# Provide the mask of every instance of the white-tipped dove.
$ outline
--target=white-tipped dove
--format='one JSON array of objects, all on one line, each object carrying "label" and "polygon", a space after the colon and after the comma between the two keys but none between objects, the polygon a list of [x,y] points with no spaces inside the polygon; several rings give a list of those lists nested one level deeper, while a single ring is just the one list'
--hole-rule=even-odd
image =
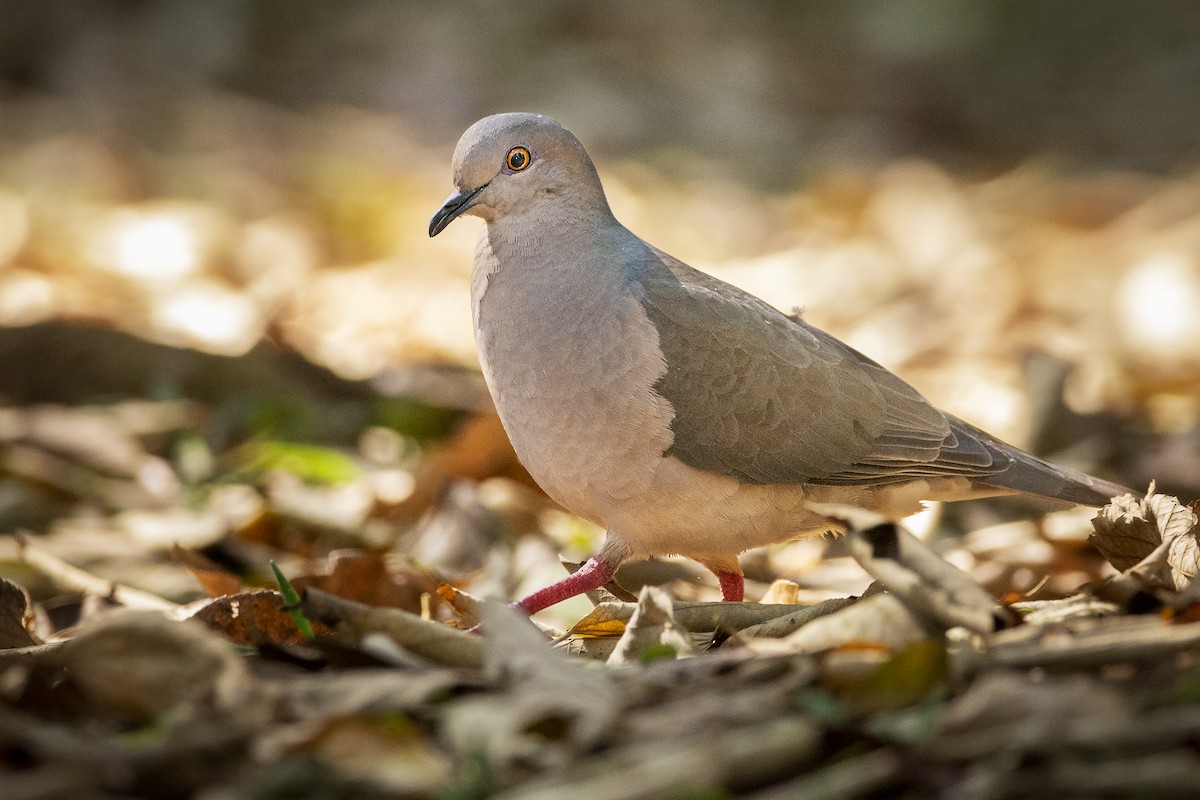
[{"label": "white-tipped dove", "polygon": [[473,319],[481,366],[496,407],[519,458],[546,493],[570,510],[607,528],[601,551],[574,574],[517,602],[529,614],[606,583],[624,560],[676,553],[697,560],[717,576],[725,600],[743,599],[743,581],[737,555],[747,549],[843,527],[813,510],[813,504],[855,505],[895,518],[917,511],[920,502],[1020,493],[1097,506],[1128,489],[1036,458],[932,406],[912,386],[834,337],[649,245],[614,219],[593,162],[577,138],[553,118],[511,112],[484,118],[465,131],[453,155],[454,192],[432,218],[428,231],[433,237],[461,214],[475,214],[487,223],[477,245],[472,278]]}]

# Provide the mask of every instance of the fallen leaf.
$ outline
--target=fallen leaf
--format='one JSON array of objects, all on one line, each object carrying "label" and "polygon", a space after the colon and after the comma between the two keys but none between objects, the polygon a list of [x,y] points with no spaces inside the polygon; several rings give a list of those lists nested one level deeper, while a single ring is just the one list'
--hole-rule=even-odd
[{"label": "fallen leaf", "polygon": [[430,575],[411,570],[404,574],[392,570],[382,555],[355,549],[339,549],[330,553],[326,562],[327,566],[325,574],[302,576],[294,579],[293,583],[299,592],[311,587],[351,600],[378,607],[400,608],[415,613],[421,610],[421,594],[434,594],[437,581]]},{"label": "fallen leaf", "polygon": [[619,642],[607,661],[608,665],[620,665],[639,661],[643,662],[665,657],[676,658],[692,654],[692,647],[686,635],[675,623],[671,598],[665,591],[658,587],[644,586],[640,593],[636,608]]},{"label": "fallen leaf", "polygon": [[219,597],[239,592],[243,587],[241,580],[236,576],[196,550],[174,545],[171,550],[171,555],[174,560],[187,568],[210,597]]},{"label": "fallen leaf", "polygon": [[303,749],[351,774],[389,791],[404,795],[432,793],[446,784],[452,773],[452,763],[422,733],[418,727],[399,715],[368,717],[359,715],[332,719],[322,728],[317,736]]},{"label": "fallen leaf", "polygon": [[239,712],[248,707],[257,687],[247,667],[232,645],[196,623],[175,621],[159,613],[118,609],[99,616],[81,625],[78,633],[57,651],[55,661],[66,668],[73,682],[94,702],[114,712],[145,723],[167,713],[215,711],[227,713]]},{"label": "fallen leaf", "polygon": [[598,638],[619,637],[625,632],[627,623],[630,618],[625,612],[625,603],[602,602],[567,631],[568,636],[583,638]]},{"label": "fallen leaf", "polygon": [[923,622],[894,595],[884,593],[863,598],[854,604],[828,615],[812,620],[781,641],[794,652],[814,653],[842,647],[851,644],[868,644],[894,651],[930,637],[931,633]]},{"label": "fallen leaf", "polygon": [[[1114,567],[1124,572],[1139,568],[1140,577],[1152,586],[1158,585],[1162,588],[1183,589],[1200,570],[1200,544],[1197,540],[1198,517],[1191,509],[1181,504],[1177,498],[1155,493],[1153,482],[1145,497],[1139,500],[1130,495],[1118,498],[1102,509],[1093,521],[1094,532],[1088,539]],[[1155,553],[1163,545],[1166,552]],[[1167,574],[1161,574],[1165,565]],[[1149,560],[1156,562],[1143,564]]]},{"label": "fallen leaf", "polygon": [[[182,619],[193,619],[222,634],[233,643],[253,647],[284,644],[303,645],[308,643],[283,605],[283,599],[277,590],[251,589],[197,602],[185,607]],[[314,630],[318,635],[330,632],[328,628],[314,622]]]},{"label": "fallen leaf", "polygon": [[0,578],[0,649],[6,649],[30,646],[39,643],[30,633],[34,621],[29,598],[24,588],[4,578]]},{"label": "fallen leaf", "polygon": [[784,579],[775,579],[759,602],[763,604],[776,604],[799,605],[799,585],[792,581]]},{"label": "fallen leaf", "polygon": [[481,606],[485,660],[485,677],[497,688],[492,693],[462,700],[447,709],[444,725],[445,736],[457,751],[478,753],[497,769],[506,770],[533,765],[543,768],[566,766],[574,753],[593,749],[609,739],[624,707],[620,692],[611,672],[594,669],[553,649],[545,637],[527,618],[502,603],[488,602]]}]

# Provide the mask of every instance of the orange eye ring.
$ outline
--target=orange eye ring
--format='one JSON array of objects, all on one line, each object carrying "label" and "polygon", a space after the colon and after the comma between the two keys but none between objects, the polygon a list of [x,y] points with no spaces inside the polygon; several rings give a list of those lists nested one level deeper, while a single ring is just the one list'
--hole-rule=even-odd
[{"label": "orange eye ring", "polygon": [[505,158],[505,163],[508,169],[514,172],[518,172],[528,167],[532,160],[531,154],[528,149],[522,146],[517,146],[509,150]]}]

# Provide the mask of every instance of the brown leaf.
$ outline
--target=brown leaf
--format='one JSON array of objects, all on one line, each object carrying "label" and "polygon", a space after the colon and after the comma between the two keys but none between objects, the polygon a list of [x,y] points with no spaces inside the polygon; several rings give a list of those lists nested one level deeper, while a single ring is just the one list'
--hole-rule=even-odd
[{"label": "brown leaf", "polygon": [[569,629],[567,634],[574,637],[587,638],[619,637],[626,631],[626,623],[630,618],[627,614],[614,615],[614,610],[624,611],[623,606],[612,603],[601,603]]},{"label": "brown leaf", "polygon": [[[1183,589],[1200,571],[1200,544],[1197,540],[1198,517],[1191,509],[1181,504],[1177,498],[1155,493],[1152,483],[1146,497],[1139,500],[1127,494],[1104,507],[1093,521],[1094,533],[1088,538],[1112,565],[1123,572],[1140,567],[1141,577],[1152,584],[1164,584],[1164,588]],[[1153,567],[1163,567],[1158,555],[1164,556],[1167,575],[1155,574]],[[1142,564],[1152,555],[1156,556],[1153,564]],[[1165,545],[1165,553],[1155,554],[1156,549]]]},{"label": "brown leaf", "polygon": [[327,560],[327,572],[322,575],[310,575],[294,579],[293,584],[299,592],[311,587],[351,600],[377,607],[399,608],[416,613],[420,611],[422,594],[436,594],[436,581],[432,576],[421,574],[413,570],[405,574],[398,574],[392,571],[382,555],[351,549],[341,549],[330,553]]},{"label": "brown leaf", "polygon": [[210,597],[220,597],[237,593],[244,588],[241,579],[195,550],[174,544],[170,552],[173,559],[187,568]]},{"label": "brown leaf", "polygon": [[1154,521],[1150,518],[1146,500],[1138,500],[1130,495],[1126,495],[1103,507],[1093,522],[1094,533],[1088,539],[1115,568],[1124,571],[1134,566],[1151,553],[1162,541],[1161,533]]},{"label": "brown leaf", "polygon": [[6,649],[30,646],[39,643],[30,633],[33,623],[33,615],[29,598],[24,588],[4,578],[0,578],[0,649]]},{"label": "brown leaf", "polygon": [[[195,603],[187,607],[184,618],[202,622],[209,628],[222,634],[235,644],[255,647],[267,644],[305,644],[306,640],[301,635],[289,613],[284,609],[282,596],[274,590],[251,589]],[[314,632],[325,633],[330,629],[313,620]]]}]

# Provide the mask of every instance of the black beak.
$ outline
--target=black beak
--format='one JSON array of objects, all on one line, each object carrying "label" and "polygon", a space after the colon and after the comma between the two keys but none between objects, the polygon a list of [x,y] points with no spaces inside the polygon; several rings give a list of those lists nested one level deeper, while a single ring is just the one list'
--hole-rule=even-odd
[{"label": "black beak", "polygon": [[487,185],[487,183],[473,190],[462,190],[452,193],[430,220],[429,229],[429,236],[434,237],[471,206],[473,200]]}]

